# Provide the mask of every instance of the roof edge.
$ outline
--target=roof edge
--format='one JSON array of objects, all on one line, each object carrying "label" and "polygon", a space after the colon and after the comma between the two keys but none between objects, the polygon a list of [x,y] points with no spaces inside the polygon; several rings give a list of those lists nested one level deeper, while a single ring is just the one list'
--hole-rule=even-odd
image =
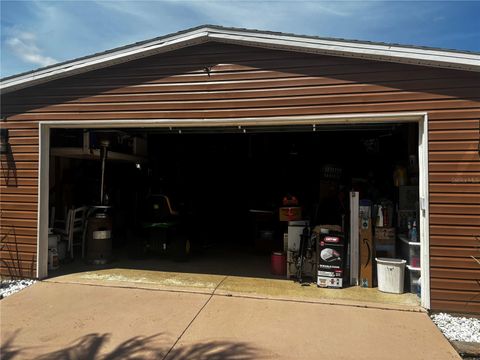
[{"label": "roof edge", "polygon": [[0,88],[2,94],[51,81],[157,54],[171,51],[190,46],[197,45],[210,41],[280,50],[311,53],[334,56],[348,57],[434,67],[480,72],[480,54],[466,52],[386,44],[313,37],[298,35],[244,29],[226,28],[218,26],[206,25],[115,49],[108,51],[50,66],[29,72],[1,79]]}]

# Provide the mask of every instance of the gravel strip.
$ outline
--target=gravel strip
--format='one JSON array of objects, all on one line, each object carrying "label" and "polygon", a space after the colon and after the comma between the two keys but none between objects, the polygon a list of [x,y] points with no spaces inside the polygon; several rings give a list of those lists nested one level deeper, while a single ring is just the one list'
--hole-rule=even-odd
[{"label": "gravel strip", "polygon": [[11,295],[35,283],[37,281],[33,280],[27,279],[24,279],[20,280],[5,280],[1,281],[0,286],[0,299]]},{"label": "gravel strip", "polygon": [[437,325],[447,339],[452,341],[475,342],[480,343],[480,319],[454,316],[444,313],[431,315],[432,321]]}]

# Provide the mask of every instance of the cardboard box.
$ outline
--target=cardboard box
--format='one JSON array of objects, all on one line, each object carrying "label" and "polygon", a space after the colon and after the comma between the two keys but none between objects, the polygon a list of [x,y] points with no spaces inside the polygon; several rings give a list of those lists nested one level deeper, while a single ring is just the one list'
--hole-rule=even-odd
[{"label": "cardboard box", "polygon": [[301,207],[281,207],[279,210],[279,220],[283,222],[288,221],[298,221],[302,219],[302,214]]},{"label": "cardboard box", "polygon": [[396,228],[376,227],[375,230],[375,237],[374,237],[376,246],[377,245],[393,245],[395,244],[396,236]]},{"label": "cardboard box", "polygon": [[343,279],[346,262],[346,246],[344,237],[340,235],[326,234],[321,234],[318,240],[317,247],[317,261],[318,265],[317,278],[317,286],[322,287],[330,287],[341,288],[343,285]]},{"label": "cardboard box", "polygon": [[343,278],[341,277],[326,277],[318,275],[317,278],[317,285],[318,287],[329,288],[342,288],[343,286]]},{"label": "cardboard box", "polygon": [[360,287],[373,287],[373,260],[374,256],[373,236],[373,232],[371,214],[371,205],[366,202],[361,201],[359,209],[359,224],[360,228],[359,232],[360,240]]}]

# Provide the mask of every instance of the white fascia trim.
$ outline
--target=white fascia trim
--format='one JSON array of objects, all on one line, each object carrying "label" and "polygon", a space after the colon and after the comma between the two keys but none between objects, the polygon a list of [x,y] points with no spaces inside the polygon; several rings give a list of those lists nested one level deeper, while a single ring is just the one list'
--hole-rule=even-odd
[{"label": "white fascia trim", "polygon": [[407,47],[360,43],[354,42],[343,42],[331,40],[315,39],[309,38],[253,33],[247,34],[242,32],[226,31],[217,31],[213,30],[209,32],[208,38],[220,42],[240,44],[259,47],[267,47],[279,49],[303,52],[317,53],[326,55],[359,58],[384,61],[448,68],[480,72],[480,55],[457,52],[413,48]]},{"label": "white fascia trim", "polygon": [[188,32],[156,40],[105,54],[91,57],[37,71],[31,73],[5,80],[0,85],[0,90],[5,93],[41,83],[117,64],[206,42],[210,40],[218,42],[275,49],[363,59],[394,62],[480,72],[480,55],[466,53],[374,44],[367,44],[359,42],[340,41],[264,33],[259,32],[218,29],[206,27]]},{"label": "white fascia trim", "polygon": [[90,71],[153,55],[171,51],[185,47],[202,44],[208,40],[208,33],[204,31],[196,31],[194,32],[156,41],[108,54],[92,57],[61,65],[48,68],[3,81],[0,85],[3,94],[19,89],[49,81]]}]

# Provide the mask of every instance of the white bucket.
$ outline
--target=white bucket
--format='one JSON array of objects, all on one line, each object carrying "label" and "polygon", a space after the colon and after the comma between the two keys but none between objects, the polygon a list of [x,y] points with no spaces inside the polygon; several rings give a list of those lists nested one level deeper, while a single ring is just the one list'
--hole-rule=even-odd
[{"label": "white bucket", "polygon": [[49,249],[53,248],[57,248],[59,235],[55,234],[54,233],[49,231],[48,240],[48,247]]},{"label": "white bucket", "polygon": [[57,248],[58,244],[58,235],[52,234],[50,235],[48,235],[48,247],[49,249],[53,249]]},{"label": "white bucket", "polygon": [[288,251],[294,251],[298,252],[300,247],[301,237],[303,233],[305,227],[308,226],[309,222],[307,221],[302,220],[300,221],[289,221],[288,224]]},{"label": "white bucket", "polygon": [[404,290],[404,277],[406,260],[401,259],[381,258],[376,258],[377,263],[377,267],[378,289],[383,292],[401,294]]}]

